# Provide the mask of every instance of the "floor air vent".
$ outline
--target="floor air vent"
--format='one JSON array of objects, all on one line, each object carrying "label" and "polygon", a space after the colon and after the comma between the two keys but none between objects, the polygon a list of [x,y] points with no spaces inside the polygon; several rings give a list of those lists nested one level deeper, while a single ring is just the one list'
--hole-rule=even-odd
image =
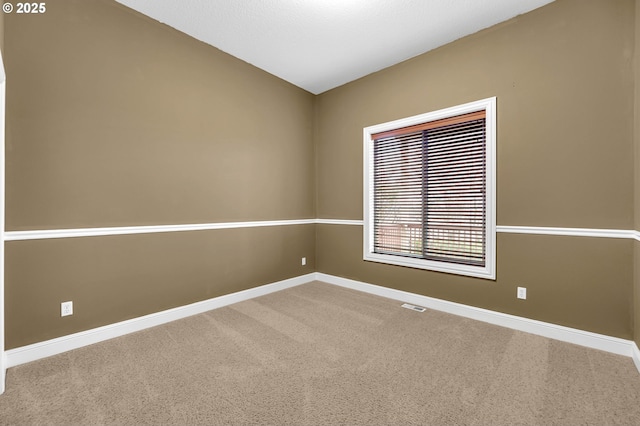
[{"label": "floor air vent", "polygon": [[425,312],[426,310],[426,308],[421,307],[406,303],[405,303],[401,305],[402,307],[413,310],[419,312]]}]

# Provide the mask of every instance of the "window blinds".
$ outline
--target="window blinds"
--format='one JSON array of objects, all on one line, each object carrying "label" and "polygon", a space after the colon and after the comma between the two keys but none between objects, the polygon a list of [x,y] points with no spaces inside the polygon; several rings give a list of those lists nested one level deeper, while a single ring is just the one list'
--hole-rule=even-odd
[{"label": "window blinds", "polygon": [[486,257],[486,127],[484,111],[473,113],[373,135],[374,145],[373,159],[374,163],[374,213],[374,252],[480,266],[484,266]]}]

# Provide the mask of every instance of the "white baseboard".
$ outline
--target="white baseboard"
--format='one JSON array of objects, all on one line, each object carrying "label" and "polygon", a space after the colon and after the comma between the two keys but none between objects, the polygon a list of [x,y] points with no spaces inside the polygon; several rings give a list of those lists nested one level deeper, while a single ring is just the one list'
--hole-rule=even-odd
[{"label": "white baseboard", "polygon": [[461,304],[326,274],[316,272],[192,304],[101,327],[14,349],[5,352],[5,366],[8,368],[96,343],[190,316],[310,282],[316,280],[440,311],[550,338],[625,356],[631,357],[640,373],[640,351],[633,341],[585,331]]},{"label": "white baseboard", "polygon": [[321,273],[316,273],[316,279],[328,283],[428,308],[509,328],[554,339],[630,357],[634,356],[634,360],[640,373],[640,353],[633,341],[585,331],[484,309],[420,295]]},{"label": "white baseboard", "polygon": [[22,364],[117,337],[211,310],[303,284],[314,280],[315,273],[305,275],[222,296],[184,306],[179,307],[124,321],[93,329],[5,351],[6,368],[10,368]]},{"label": "white baseboard", "polygon": [[6,357],[4,351],[0,353],[0,357],[4,358],[0,361],[0,395],[4,394],[6,383],[6,367]]},{"label": "white baseboard", "polygon": [[640,373],[640,350],[635,342],[634,342],[632,346],[632,358],[636,367]]}]

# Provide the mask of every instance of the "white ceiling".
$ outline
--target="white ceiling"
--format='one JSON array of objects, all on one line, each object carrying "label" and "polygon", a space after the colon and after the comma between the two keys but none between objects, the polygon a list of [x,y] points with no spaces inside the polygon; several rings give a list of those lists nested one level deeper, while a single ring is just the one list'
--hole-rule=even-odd
[{"label": "white ceiling", "polygon": [[313,93],[318,94],[395,64],[549,3],[554,0],[116,0],[121,3]]}]

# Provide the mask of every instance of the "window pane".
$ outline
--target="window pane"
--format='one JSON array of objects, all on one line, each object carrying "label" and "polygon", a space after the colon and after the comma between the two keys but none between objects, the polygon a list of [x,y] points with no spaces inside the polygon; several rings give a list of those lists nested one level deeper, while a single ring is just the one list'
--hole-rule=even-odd
[{"label": "window pane", "polygon": [[485,120],[482,119],[425,131],[426,165],[426,187],[424,207],[426,233],[424,234],[425,258],[437,260],[483,266],[485,262],[486,187],[485,146]]},{"label": "window pane", "polygon": [[486,177],[485,156],[485,119],[481,119],[402,135],[374,140],[374,253],[391,254],[474,265],[485,265]]},{"label": "window pane", "polygon": [[389,253],[407,256],[422,256],[423,200],[423,162],[422,131],[412,134],[376,140],[374,146],[374,251],[378,253]]}]

